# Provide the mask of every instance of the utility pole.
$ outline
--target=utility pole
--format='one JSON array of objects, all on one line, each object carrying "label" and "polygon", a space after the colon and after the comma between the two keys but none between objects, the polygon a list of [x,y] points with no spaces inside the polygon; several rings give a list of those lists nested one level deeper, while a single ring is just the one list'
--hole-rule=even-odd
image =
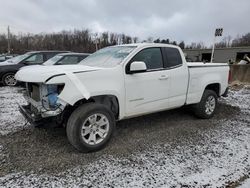
[{"label": "utility pole", "polygon": [[8,54],[10,54],[10,29],[8,25],[7,29],[7,33],[8,41],[7,39],[8,43]]},{"label": "utility pole", "polygon": [[223,28],[217,28],[215,31],[213,45],[212,49],[211,58],[210,62],[212,63],[214,58],[214,51],[215,47],[216,37],[222,36],[223,30]]}]

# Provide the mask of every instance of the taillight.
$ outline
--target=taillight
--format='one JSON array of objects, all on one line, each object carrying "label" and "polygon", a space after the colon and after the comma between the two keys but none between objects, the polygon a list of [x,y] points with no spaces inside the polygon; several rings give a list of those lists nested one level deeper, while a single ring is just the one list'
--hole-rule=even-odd
[{"label": "taillight", "polygon": [[228,77],[228,83],[230,83],[232,79],[232,75],[231,70],[229,70]]}]

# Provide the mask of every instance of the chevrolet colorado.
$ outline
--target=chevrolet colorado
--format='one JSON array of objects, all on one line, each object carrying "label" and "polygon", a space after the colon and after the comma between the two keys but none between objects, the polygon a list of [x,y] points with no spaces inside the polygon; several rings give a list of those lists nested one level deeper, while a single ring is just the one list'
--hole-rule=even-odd
[{"label": "chevrolet colorado", "polygon": [[121,45],[104,48],[87,57],[77,65],[60,65],[51,67],[45,66],[28,67],[18,71],[15,77],[18,81],[26,83],[26,98],[29,104],[25,106],[20,106],[20,111],[30,122],[41,123],[45,123],[54,120],[59,123],[65,123],[67,135],[69,141],[74,147],[80,151],[85,152],[101,149],[107,143],[111,136],[115,126],[116,121],[124,119],[156,112],[180,107],[186,105],[191,105],[196,115],[201,118],[209,118],[214,115],[217,105],[217,98],[226,93],[228,84],[229,68],[228,64],[218,63],[187,63],[181,49],[177,46],[162,44],[151,44],[144,43],[140,44],[135,44]]}]

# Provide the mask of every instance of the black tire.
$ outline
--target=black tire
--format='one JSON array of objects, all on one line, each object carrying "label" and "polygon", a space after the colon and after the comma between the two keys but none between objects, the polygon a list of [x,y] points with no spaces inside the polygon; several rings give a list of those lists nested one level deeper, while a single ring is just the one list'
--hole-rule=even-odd
[{"label": "black tire", "polygon": [[[194,112],[197,117],[204,119],[208,119],[214,116],[215,112],[217,108],[217,97],[218,97],[216,93],[214,91],[210,90],[205,90],[202,97],[200,102],[198,104],[194,105]],[[214,110],[207,110],[206,112],[207,106],[206,108],[207,101],[210,99],[214,99]]]},{"label": "black tire", "polygon": [[[115,127],[115,119],[113,113],[105,106],[101,104],[91,103],[86,103],[77,108],[70,116],[67,125],[66,129],[67,135],[69,141],[75,148],[81,152],[85,152],[96,151],[102,149],[108,142],[112,135],[113,131]],[[109,121],[108,122],[109,124],[107,134],[106,132],[105,137],[102,135],[104,138],[100,137],[99,140],[104,139],[99,143],[95,143],[94,141],[94,144],[87,143],[86,138],[87,137],[82,136],[82,129],[84,126],[86,121],[90,122],[88,118],[92,117],[93,114],[96,114],[103,115],[103,117],[106,117],[105,122]],[[99,135],[99,133],[97,133],[98,129],[93,132],[92,127],[88,139],[90,139],[90,134],[94,134],[95,132],[95,140]],[[88,128],[91,127],[92,123]]]},{"label": "black tire", "polygon": [[15,73],[8,73],[4,74],[2,78],[2,82],[4,86],[16,86],[17,85],[17,81],[15,79],[15,83],[14,81],[13,84],[8,83],[7,80],[8,77],[14,77],[15,75]]}]

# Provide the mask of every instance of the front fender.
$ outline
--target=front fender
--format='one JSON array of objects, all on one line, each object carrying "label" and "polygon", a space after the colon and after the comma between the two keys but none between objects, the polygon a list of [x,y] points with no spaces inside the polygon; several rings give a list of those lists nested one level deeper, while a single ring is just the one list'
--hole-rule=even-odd
[{"label": "front fender", "polygon": [[[90,94],[89,92],[82,81],[80,81],[78,77],[75,74],[71,73],[66,73],[63,75],[58,75],[58,76],[47,81],[46,84],[64,84],[64,87],[62,91],[58,96],[59,99],[71,105],[73,105],[78,101],[85,98],[86,99],[88,100],[90,98]],[[59,76],[60,78],[60,79],[58,78]]]},{"label": "front fender", "polygon": [[120,117],[122,117],[124,113],[124,103],[125,95],[124,80],[122,74],[122,69],[119,65],[115,68],[105,69],[97,71],[88,72],[80,73],[68,73],[62,74],[55,76],[47,81],[46,84],[65,84],[64,88],[60,94],[59,94],[58,98],[64,102],[73,106],[77,102],[83,99],[89,100],[89,98],[104,95],[111,95],[115,96],[118,100],[120,107],[119,111],[120,113]]}]

